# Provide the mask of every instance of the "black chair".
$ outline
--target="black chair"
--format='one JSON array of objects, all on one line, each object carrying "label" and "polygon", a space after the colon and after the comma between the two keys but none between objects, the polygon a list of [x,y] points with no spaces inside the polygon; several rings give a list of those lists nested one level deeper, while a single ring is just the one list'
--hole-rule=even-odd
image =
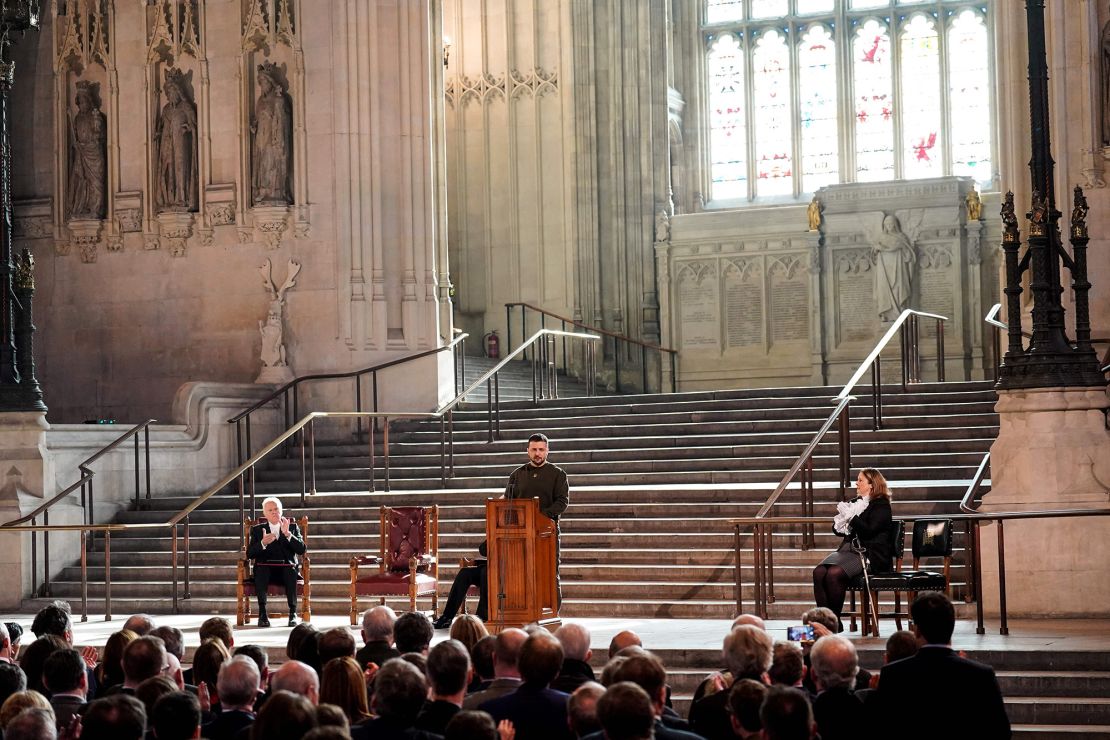
[{"label": "black chair", "polygon": [[[900,571],[904,554],[904,543],[905,523],[901,520],[893,520],[889,532],[894,571],[880,573],[870,573],[866,571],[852,580],[849,584],[850,607],[843,613],[850,617],[850,630],[855,631],[857,615],[861,618],[861,634],[867,634],[870,630],[874,636],[878,637],[878,592],[883,591],[894,591],[896,595],[896,611],[900,611],[898,593],[907,589],[908,577]],[[857,610],[856,592],[861,594],[860,606]],[[897,627],[901,630],[901,622],[899,617]]]},{"label": "black chair", "polygon": [[[913,572],[908,573],[911,602],[918,591],[943,591],[951,600],[950,585],[950,574],[953,549],[953,522],[949,519],[915,520],[914,525],[912,546]],[[922,558],[938,557],[943,559],[943,573],[919,570]]]}]

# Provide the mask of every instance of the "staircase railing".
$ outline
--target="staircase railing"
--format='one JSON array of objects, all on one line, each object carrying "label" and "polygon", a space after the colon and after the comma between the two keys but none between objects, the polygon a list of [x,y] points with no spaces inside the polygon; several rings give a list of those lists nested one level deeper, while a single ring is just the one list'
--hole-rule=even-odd
[{"label": "staircase railing", "polygon": [[[142,475],[142,468],[140,464],[140,432],[142,432],[145,455],[145,499],[150,500],[150,462],[149,427],[157,420],[150,419],[138,424],[79,464],[78,469],[81,475],[78,480],[24,516],[0,525],[0,529],[16,527],[28,522],[34,528],[40,515],[45,529],[35,529],[31,535],[31,573],[32,583],[31,592],[41,597],[51,597],[49,522],[50,510],[56,503],[65,499],[79,489],[81,493],[82,520],[84,525],[91,526],[95,521],[95,506],[94,483],[95,473],[90,466],[108,453],[116,449],[129,439],[134,439],[134,502],[137,509],[141,505],[140,482]],[[41,590],[37,579],[38,569],[38,548],[36,535],[38,531],[42,531],[43,549],[43,578]],[[83,559],[87,543],[83,531],[81,551]],[[91,533],[104,530],[90,529]]]},{"label": "staircase railing", "polygon": [[[228,420],[236,429],[237,460],[241,463],[250,456],[253,445],[252,440],[251,417],[255,412],[281,398],[282,402],[284,427],[288,428],[299,415],[299,393],[302,385],[313,382],[354,378],[355,411],[363,411],[363,380],[369,374],[371,381],[372,411],[377,412],[379,399],[378,388],[378,373],[385,370],[449,350],[453,353],[454,386],[456,393],[465,372],[465,344],[468,334],[460,333],[449,343],[441,347],[423,351],[361,369],[338,373],[323,373],[300,376],[282,386],[266,397]],[[362,417],[356,419],[356,436],[362,440]]]},{"label": "staircase railing", "polygon": [[[626,335],[595,327],[526,302],[505,303],[507,328],[506,346],[512,348],[513,308],[520,308],[521,337],[526,335],[530,310],[539,315],[540,329],[546,328],[547,318],[560,322],[562,331],[566,332],[568,326],[613,339],[614,345],[614,375],[617,394],[622,392],[621,368],[621,344],[634,352],[638,350],[640,354],[642,392],[648,393],[648,373],[647,352],[659,352],[661,368],[665,355],[670,366],[670,392],[676,392],[677,384],[677,350],[635,339]],[[566,343],[564,340],[561,348],[562,368],[565,375],[569,374],[569,364]]]},{"label": "staircase railing", "polygon": [[[450,435],[453,430],[453,412],[467,395],[485,384],[490,402],[488,411],[491,436],[500,429],[498,377],[504,366],[527,348],[533,348],[536,359],[553,352],[554,337],[566,336],[592,342],[600,338],[593,335],[541,329],[527,342],[452,399],[432,412],[311,412],[296,422],[194,499],[166,521],[157,523],[54,525],[25,524],[26,518],[2,526],[8,532],[40,532],[75,531],[81,535],[82,622],[88,619],[88,590],[86,539],[91,533],[103,532],[105,548],[105,620],[112,620],[110,558],[112,533],[139,530],[169,530],[171,541],[172,610],[178,614],[180,600],[191,598],[191,560],[190,515],[213,496],[237,484],[240,520],[255,513],[255,487],[257,466],[272,453],[299,436],[302,480],[300,503],[304,507],[307,494],[316,492],[315,463],[315,424],[318,419],[351,418],[382,421],[383,466],[385,490],[389,491],[389,423],[399,419],[438,419],[440,423],[440,463],[442,484],[454,473],[453,445]],[[375,491],[376,458],[374,440],[376,424],[367,424],[369,464],[368,490]],[[541,373],[538,367],[536,377],[554,391],[557,387],[553,363],[549,363]],[[592,362],[592,343],[585,356]],[[239,548],[243,547],[243,533],[240,527]],[[540,344],[551,345],[545,350],[539,349]]]}]

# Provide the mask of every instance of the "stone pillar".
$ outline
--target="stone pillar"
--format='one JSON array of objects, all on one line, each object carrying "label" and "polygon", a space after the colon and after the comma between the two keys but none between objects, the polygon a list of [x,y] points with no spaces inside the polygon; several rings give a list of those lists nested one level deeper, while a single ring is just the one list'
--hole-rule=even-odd
[{"label": "stone pillar", "polygon": [[[1095,508],[1110,502],[1110,436],[1105,424],[1105,412],[1110,403],[1104,388],[1050,388],[999,391],[1000,434],[991,450],[991,491],[984,497],[981,512],[1001,512]],[[1110,517],[1011,520],[1003,526],[1006,561],[1007,607],[1008,616],[1103,616],[1110,607],[1110,580],[1106,576],[1106,563],[1110,561]],[[997,525],[983,526],[981,542],[984,604],[989,614],[998,614],[998,586]]]},{"label": "stone pillar", "polygon": [[[45,434],[49,427],[44,412],[0,412],[0,458],[3,462],[0,471],[0,524],[10,522],[37,508],[43,501],[43,491],[54,491],[54,474],[53,465],[45,450]],[[31,568],[29,535],[22,533],[11,533],[0,531],[0,572],[4,573],[5,588],[0,589],[0,610],[14,610],[20,607],[22,599],[31,595]],[[64,523],[53,519],[51,523]],[[42,574],[40,561],[39,579]]]}]

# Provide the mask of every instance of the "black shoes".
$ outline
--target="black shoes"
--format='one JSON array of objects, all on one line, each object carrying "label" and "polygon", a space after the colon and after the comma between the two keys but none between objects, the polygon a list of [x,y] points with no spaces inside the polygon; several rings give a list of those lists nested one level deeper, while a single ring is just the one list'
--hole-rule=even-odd
[{"label": "black shoes", "polygon": [[290,614],[287,624],[289,627],[293,627],[300,623],[300,620],[296,614]]},{"label": "black shoes", "polygon": [[267,628],[271,626],[270,622],[267,615],[263,614],[258,616],[257,625],[260,628]]},{"label": "black shoes", "polygon": [[435,629],[447,629],[450,627],[454,617],[451,615],[444,614],[434,621],[433,625]]}]

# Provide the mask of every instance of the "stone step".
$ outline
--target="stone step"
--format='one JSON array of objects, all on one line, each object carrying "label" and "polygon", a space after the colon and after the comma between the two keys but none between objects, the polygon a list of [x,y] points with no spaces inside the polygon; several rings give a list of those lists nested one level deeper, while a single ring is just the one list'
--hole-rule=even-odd
[{"label": "stone step", "polygon": [[1110,672],[1102,671],[1057,671],[996,671],[999,683],[1004,695],[1010,697],[1040,697],[1053,696],[1084,697],[1110,697]]},{"label": "stone step", "polygon": [[1004,696],[1006,711],[1012,723],[1027,724],[1110,725],[1110,697],[1035,696]]}]

